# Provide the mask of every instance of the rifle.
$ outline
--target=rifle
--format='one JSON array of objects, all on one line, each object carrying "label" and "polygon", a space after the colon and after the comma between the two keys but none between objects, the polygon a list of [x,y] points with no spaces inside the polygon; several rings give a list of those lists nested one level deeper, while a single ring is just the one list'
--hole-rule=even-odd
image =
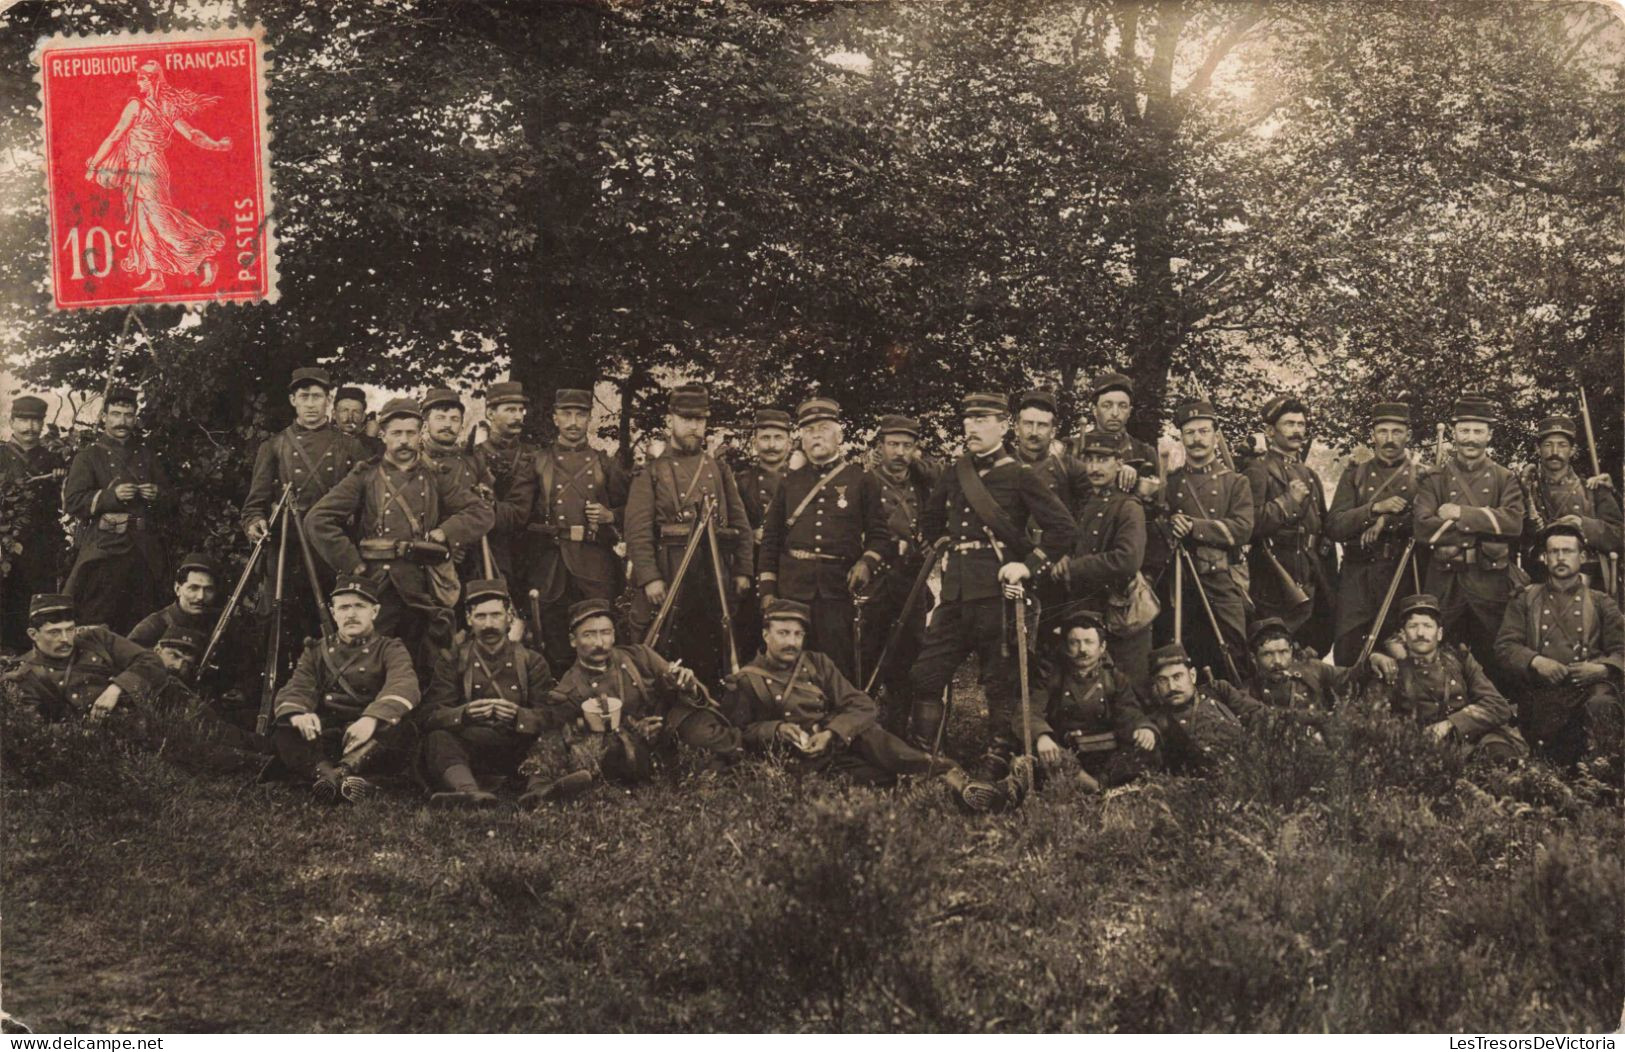
[{"label": "rifle", "polygon": [[713,575],[717,589],[722,627],[727,646],[728,670],[729,674],[737,673],[740,668],[733,628],[732,601],[728,588],[728,583],[721,559],[720,548],[716,532],[715,501],[708,505],[703,527],[713,568]]},{"label": "rifle", "polygon": [[[1592,468],[1593,477],[1602,475],[1599,456],[1587,397],[1583,387],[1579,389],[1582,419]],[[1611,551],[1606,554],[1606,560],[1599,563],[1604,569],[1604,592],[1618,597],[1618,586],[1620,582],[1618,569],[1618,552]]]},{"label": "rifle", "polygon": [[282,627],[288,526],[287,520],[289,505],[284,504],[282,509],[273,597],[268,628],[268,635],[259,709],[256,719],[256,734],[261,737],[268,735],[271,716],[274,709]]},{"label": "rifle", "polygon": [[1024,597],[1015,600],[1015,627],[1017,647],[1018,675],[1022,721],[1024,755],[1033,756],[1033,747],[1026,619],[1026,606]]},{"label": "rifle", "polygon": [[922,553],[922,562],[893,626],[872,670],[862,688],[865,694],[872,694],[875,682],[886,663],[887,658],[901,638],[916,606],[925,589],[930,573],[942,549],[948,542],[947,537],[941,537]]},{"label": "rifle", "polygon": [[645,635],[644,644],[658,649],[657,642],[673,607],[679,590],[700,542],[705,539],[705,524],[710,514],[713,498],[708,496],[702,504],[701,513],[697,516],[672,581],[668,585],[665,599]]},{"label": "rifle", "polygon": [[1189,552],[1182,544],[1177,549],[1180,558],[1190,563],[1189,571],[1224,662],[1234,684],[1240,684],[1242,681],[1228,642],[1225,638],[1215,612]]},{"label": "rifle", "polygon": [[324,637],[335,634],[337,629],[328,604],[322,593],[321,581],[304,527],[302,519],[291,506],[285,513],[285,518],[292,521],[311,591],[317,606]]},{"label": "rifle", "polygon": [[225,632],[231,620],[238,610],[247,585],[262,555],[275,523],[292,496],[292,486],[290,482],[284,489],[269,517],[267,532],[254,543],[249,558],[216,622],[207,645],[197,664],[197,675],[200,680]]},{"label": "rifle", "polygon": [[540,594],[538,589],[532,588],[528,594],[529,611],[531,615],[532,641],[539,653],[543,650],[542,619],[540,604]]}]

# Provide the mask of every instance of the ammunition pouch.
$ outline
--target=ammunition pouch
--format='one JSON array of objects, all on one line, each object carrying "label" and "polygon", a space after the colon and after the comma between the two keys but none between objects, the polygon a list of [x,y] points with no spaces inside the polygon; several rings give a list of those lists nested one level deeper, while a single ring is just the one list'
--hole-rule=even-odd
[{"label": "ammunition pouch", "polygon": [[[681,546],[687,543],[693,527],[688,523],[670,523],[659,525],[659,539],[662,546]],[[730,554],[738,547],[741,531],[735,528],[718,526],[715,530],[719,547],[724,554]]]},{"label": "ammunition pouch", "polygon": [[1478,546],[1478,561],[1480,569],[1494,571],[1501,571],[1507,569],[1510,564],[1510,556],[1512,547],[1509,543],[1500,541],[1481,541]]},{"label": "ammunition pouch", "polygon": [[448,562],[451,557],[451,550],[447,545],[427,540],[399,540],[384,538],[366,538],[359,543],[359,550],[363,561],[391,561],[397,559],[405,559],[421,565],[433,566]]},{"label": "ammunition pouch", "polygon": [[124,535],[132,528],[140,530],[143,525],[141,520],[127,512],[109,512],[98,515],[95,522],[95,527],[98,532],[105,534]]},{"label": "ammunition pouch", "polygon": [[1075,730],[1066,733],[1064,737],[1068,746],[1077,753],[1101,753],[1113,751],[1119,748],[1115,732],[1088,733],[1080,730]]}]

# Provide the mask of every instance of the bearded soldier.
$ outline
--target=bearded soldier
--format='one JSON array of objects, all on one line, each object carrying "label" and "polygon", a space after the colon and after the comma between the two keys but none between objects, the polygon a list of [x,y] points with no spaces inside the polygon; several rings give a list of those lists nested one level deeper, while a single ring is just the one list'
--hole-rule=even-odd
[{"label": "bearded soldier", "polygon": [[102,434],[81,449],[74,458],[63,486],[64,511],[84,523],[77,558],[66,584],[66,592],[74,598],[81,622],[105,625],[117,633],[127,632],[142,616],[163,604],[168,573],[163,537],[176,495],[156,455],[136,438],[137,396],[132,389],[119,387],[108,392],[101,416]]},{"label": "bearded soldier", "polygon": [[537,493],[530,515],[523,590],[537,590],[543,623],[537,633],[555,670],[567,668],[575,656],[569,640],[568,608],[585,599],[615,600],[623,587],[623,562],[614,550],[631,486],[624,468],[606,453],[587,444],[593,401],[589,390],[561,389],[555,395],[553,418],[558,437],[536,457]]},{"label": "bearded soldier", "polygon": [[[714,505],[720,554],[725,566],[714,568],[706,544],[698,547],[667,622],[675,651],[691,670],[714,681],[724,674],[724,638],[720,629],[723,601],[732,604],[750,588],[754,563],[753,546],[740,540],[749,523],[732,471],[705,450],[705,433],[710,410],[707,390],[701,385],[687,385],[671,392],[667,422],[671,444],[661,455],[649,461],[631,484],[625,512],[627,550],[633,576],[632,626],[641,638],[664,604],[682,553],[707,501]],[[716,582],[732,575],[733,596],[722,596]]]},{"label": "bearded soldier", "polygon": [[1561,519],[1548,525],[1541,536],[1547,578],[1513,595],[1494,645],[1498,663],[1517,686],[1519,722],[1537,750],[1558,764],[1570,765],[1588,756],[1619,758],[1625,731],[1625,710],[1620,699],[1625,670],[1625,626],[1618,605],[1606,593],[1591,587],[1581,573],[1587,541],[1581,526]]},{"label": "bearded soldier", "polygon": [[[1320,618],[1313,627],[1307,624],[1319,605],[1329,607],[1331,600],[1318,586],[1325,572],[1321,564],[1326,502],[1320,478],[1301,460],[1307,445],[1307,406],[1293,397],[1282,395],[1269,400],[1262,415],[1269,449],[1245,465],[1244,473],[1251,489],[1255,514],[1249,554],[1251,595],[1259,618],[1279,617],[1298,640],[1319,652],[1329,646],[1329,618]],[[1308,596],[1308,601],[1296,600],[1296,591]]]},{"label": "bearded soldier", "polygon": [[[1339,480],[1326,521],[1326,535],[1345,546],[1339,584],[1333,657],[1339,665],[1350,666],[1356,661],[1394,576],[1401,571],[1400,560],[1412,535],[1412,507],[1417,490],[1418,472],[1406,453],[1410,437],[1410,406],[1397,402],[1378,403],[1372,410],[1370,441],[1374,456],[1368,461],[1349,465]],[[1402,576],[1395,600],[1415,593],[1415,563]],[[1391,608],[1388,625],[1379,626],[1378,639],[1385,637],[1395,614]]]},{"label": "bearded soldier", "polygon": [[337,429],[361,443],[367,457],[382,454],[383,444],[377,437],[367,433],[367,396],[359,386],[343,386],[336,390],[333,397],[332,422]]},{"label": "bearded soldier", "polygon": [[837,402],[826,398],[812,398],[798,406],[798,421],[807,462],[787,472],[766,517],[756,584],[764,604],[781,596],[807,605],[812,612],[811,646],[834,662],[846,677],[855,679],[854,596],[866,591],[881,560],[888,536],[880,485],[858,462],[841,457],[842,430]]},{"label": "bearded soldier", "polygon": [[[736,473],[737,484],[752,532],[756,568],[759,572],[761,564],[761,544],[767,512],[781,484],[790,459],[792,426],[790,414],[782,410],[764,407],[756,410],[753,423],[752,443],[754,459]],[[754,585],[741,604],[736,627],[736,636],[743,654],[753,653],[759,644],[761,597]]]},{"label": "bearded soldier", "polygon": [[84,717],[96,722],[105,717],[127,699],[158,689],[167,677],[163,665],[155,654],[100,626],[79,627],[72,597],[48,592],[31,598],[28,634],[33,646],[23,660],[17,684],[24,711],[48,722]]},{"label": "bearded soldier", "polygon": [[[1095,792],[1130,782],[1145,771],[1161,766],[1157,725],[1142,709],[1134,689],[1108,657],[1105,627],[1093,612],[1076,613],[1068,623],[1063,640],[1064,660],[1055,663],[1033,695],[1032,733],[1041,770],[1054,771],[1069,753],[1080,767],[1075,778],[1086,791]],[[1117,442],[1104,443],[1115,461],[1120,447]],[[1012,733],[1023,733],[1018,713]]]},{"label": "bearded soldier", "polygon": [[874,468],[869,471],[879,486],[888,534],[884,556],[886,567],[871,590],[864,614],[868,624],[876,627],[864,636],[863,666],[867,680],[894,632],[896,640],[879,670],[877,681],[884,689],[881,723],[895,733],[906,734],[913,707],[910,674],[922,643],[931,601],[930,591],[922,589],[910,611],[904,611],[909,592],[921,570],[925,556],[920,531],[920,512],[941,473],[926,459],[918,455],[921,421],[909,416],[890,414],[880,417]]},{"label": "bearded soldier", "polygon": [[22,550],[9,552],[10,566],[0,584],[0,646],[17,651],[29,650],[28,628],[30,596],[55,592],[65,549],[64,536],[59,519],[59,491],[68,470],[61,454],[41,441],[47,405],[43,399],[31,395],[13,399],[10,411],[11,438],[0,446],[0,493],[6,494],[5,513],[14,540]]},{"label": "bearded soldier", "polygon": [[1524,473],[1523,486],[1527,503],[1525,536],[1531,539],[1525,554],[1525,567],[1537,581],[1545,576],[1545,568],[1540,533],[1547,525],[1561,521],[1580,529],[1590,556],[1583,570],[1592,582],[1604,586],[1608,583],[1601,564],[1608,554],[1625,550],[1625,532],[1622,528],[1621,506],[1607,474],[1582,480],[1572,467],[1577,431],[1573,419],[1559,415],[1545,418],[1538,427],[1538,463]]},{"label": "bearded soldier", "polygon": [[1525,508],[1522,489],[1513,473],[1486,455],[1494,420],[1493,406],[1481,395],[1470,391],[1456,402],[1454,413],[1454,446],[1452,454],[1419,482],[1412,527],[1422,541],[1430,540],[1441,527],[1449,524],[1433,546],[1425,580],[1425,590],[1437,599],[1444,633],[1452,640],[1466,640],[1480,666],[1487,667],[1493,662],[1493,642],[1516,583],[1513,556],[1519,546]]},{"label": "bearded soldier", "polygon": [[[1247,687],[1252,696],[1273,707],[1292,710],[1330,712],[1338,708],[1340,700],[1355,693],[1357,685],[1353,670],[1328,664],[1323,661],[1300,656],[1290,629],[1278,618],[1266,618],[1252,624],[1249,634],[1255,671]],[[1397,666],[1389,655],[1374,651],[1370,657],[1373,669],[1380,675],[1391,679]]]},{"label": "bearded soldier", "polygon": [[518,382],[500,382],[491,385],[486,392],[485,410],[489,428],[486,440],[475,448],[473,455],[478,464],[478,474],[490,478],[494,524],[487,536],[496,571],[504,582],[516,582],[515,553],[523,548],[527,539],[525,528],[531,516],[538,484],[535,466],[538,449],[520,439],[531,402]]}]

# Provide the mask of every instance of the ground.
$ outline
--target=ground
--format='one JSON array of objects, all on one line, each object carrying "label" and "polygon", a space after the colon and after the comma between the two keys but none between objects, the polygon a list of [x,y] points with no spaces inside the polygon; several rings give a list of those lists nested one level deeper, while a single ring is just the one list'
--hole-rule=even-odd
[{"label": "ground", "polygon": [[[607,791],[563,809],[469,815],[432,812],[404,793],[356,807],[312,807],[299,791],[252,783],[252,764],[180,713],[129,716],[117,730],[41,729],[17,718],[8,705],[0,729],[4,1012],[34,1031],[530,1031],[541,1030],[1030,1031],[1597,1031],[1617,1028],[1624,995],[1622,811],[1599,784],[1564,784],[1547,769],[1465,771],[1410,730],[1357,718],[1328,728],[1324,745],[1280,727],[1257,736],[1230,770],[1206,780],[1160,778],[1101,798],[1056,780],[1015,815],[962,818],[930,783],[885,793],[804,780],[765,765],[639,792]],[[974,729],[968,711],[949,737],[967,748]]]}]

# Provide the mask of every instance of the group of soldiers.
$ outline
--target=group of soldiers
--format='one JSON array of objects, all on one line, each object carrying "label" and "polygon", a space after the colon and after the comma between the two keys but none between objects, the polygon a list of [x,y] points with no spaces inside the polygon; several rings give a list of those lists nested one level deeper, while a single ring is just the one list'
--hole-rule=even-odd
[{"label": "group of soldiers", "polygon": [[[250,587],[308,638],[293,667],[264,666],[262,728],[280,769],[331,800],[360,800],[388,770],[414,770],[440,806],[489,807],[511,781],[525,805],[573,797],[604,781],[646,781],[663,764],[717,771],[752,753],[882,786],[908,775],[940,779],[968,810],[1005,808],[1061,770],[1094,791],[1153,770],[1203,771],[1269,713],[1306,728],[1350,704],[1392,713],[1466,755],[1512,763],[1533,749],[1557,765],[1619,764],[1624,729],[1625,625],[1612,592],[1625,535],[1611,479],[1573,470],[1580,430],[1564,415],[1542,421],[1535,461],[1521,476],[1489,457],[1495,407],[1471,391],[1459,398],[1430,465],[1414,449],[1410,407],[1381,402],[1371,416],[1370,459],[1348,464],[1330,499],[1305,458],[1311,421],[1304,403],[1278,396],[1263,411],[1264,448],[1238,464],[1207,400],[1185,401],[1173,415],[1179,441],[1163,451],[1127,433],[1135,385],[1118,372],[1097,377],[1088,393],[1093,427],[1063,441],[1053,391],[971,392],[961,403],[963,452],[943,466],[922,455],[919,419],[886,414],[867,449],[852,453],[839,404],[825,396],[754,413],[750,462],[736,471],[708,445],[709,392],[694,384],[669,392],[665,447],[634,472],[588,442],[594,403],[589,390],[557,390],[552,400],[553,443],[538,448],[523,437],[532,402],[518,382],[494,383],[485,393],[486,438],[476,443],[456,391],[386,401],[370,436],[365,393],[306,367],[289,384],[294,422],[259,447],[240,522],[253,554],[223,610],[221,569],[204,554],[166,564],[176,494],[157,457],[136,438],[137,393],[116,388],[106,396],[99,433],[65,467],[40,439],[44,401],[16,398],[0,476],[32,518],[4,587],[4,645],[28,651],[17,675],[21,698],[43,718],[101,717],[166,683],[230,680],[228,652],[250,651],[237,614]],[[987,706],[977,747],[944,746],[956,671],[974,653]],[[59,592],[60,518],[75,523],[75,560]]]}]

